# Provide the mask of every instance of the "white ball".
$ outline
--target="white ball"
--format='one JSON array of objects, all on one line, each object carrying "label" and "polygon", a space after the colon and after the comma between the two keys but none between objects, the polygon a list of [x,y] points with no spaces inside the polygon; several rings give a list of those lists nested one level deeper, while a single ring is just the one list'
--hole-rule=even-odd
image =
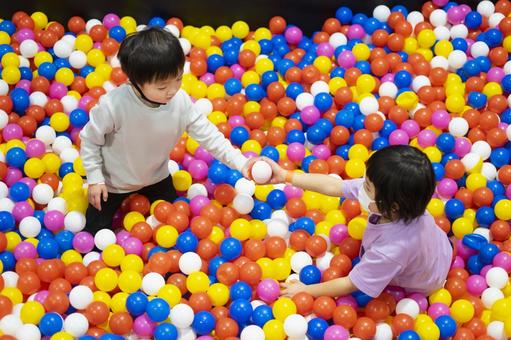
[{"label": "white ball", "polygon": [[179,260],[179,268],[181,272],[187,275],[188,275],[194,272],[200,271],[202,264],[201,258],[200,257],[197,253],[193,252],[187,252],[183,254],[182,255]]},{"label": "white ball", "polygon": [[235,185],[235,189],[238,194],[244,194],[250,196],[254,195],[255,191],[255,184],[254,182],[244,178],[240,178],[236,183]]},{"label": "white ball", "polygon": [[401,313],[406,314],[410,316],[415,319],[418,315],[420,312],[420,308],[417,302],[414,300],[410,298],[404,298],[397,303],[396,308],[396,314],[400,314]]},{"label": "white ball", "polygon": [[488,21],[489,27],[493,28],[497,27],[500,23],[505,17],[504,14],[500,13],[495,13],[491,15]]},{"label": "white ball", "polygon": [[20,222],[19,226],[19,230],[20,234],[26,238],[32,237],[36,237],[40,233],[41,229],[41,225],[40,221],[36,218],[32,216],[28,216],[24,218]]},{"label": "white ball", "polygon": [[100,20],[96,19],[91,19],[86,22],[86,26],[85,28],[87,33],[89,33],[92,28],[97,25],[101,25],[103,23]]},{"label": "white ball", "polygon": [[429,20],[431,24],[435,27],[441,26],[445,26],[447,23],[447,14],[444,10],[440,9],[436,9],[431,12]]},{"label": "white ball", "polygon": [[189,40],[185,38],[179,38],[179,41],[181,46],[183,50],[185,55],[188,55],[191,49],[191,44]]},{"label": "white ball", "polygon": [[487,272],[485,277],[487,283],[489,287],[491,287],[499,289],[503,289],[507,284],[509,280],[509,278],[507,272],[503,268],[499,267],[493,267]]},{"label": "white ball", "polygon": [[60,40],[55,43],[54,48],[54,53],[60,58],[68,58],[71,54],[73,51],[73,45],[70,45],[67,41],[63,40]]},{"label": "white ball", "polygon": [[485,43],[481,41],[476,41],[471,47],[470,51],[473,57],[476,58],[480,56],[486,57],[489,53],[489,46]]},{"label": "white ball", "polygon": [[160,274],[155,272],[150,272],[143,277],[142,282],[142,291],[146,293],[148,295],[156,295],[160,289],[161,287],[165,285],[165,281],[164,277]]},{"label": "white ball", "polygon": [[104,82],[102,86],[106,91],[107,92],[109,92],[116,88],[117,88],[117,84],[116,86],[112,81],[108,80]]},{"label": "white ball", "polygon": [[0,321],[0,330],[6,335],[8,335],[15,336],[17,331],[23,326],[22,322],[19,317],[11,314],[12,315],[7,315],[3,317]]},{"label": "white ball", "polygon": [[424,17],[422,13],[418,11],[411,11],[407,16],[407,21],[414,27],[419,23],[424,21],[425,18]]},{"label": "white ball", "polygon": [[55,197],[48,203],[47,208],[48,211],[53,210],[57,210],[65,214],[66,212],[67,214],[67,204],[65,200],[61,197]]},{"label": "white ball", "polygon": [[56,138],[56,134],[55,130],[51,127],[47,125],[45,125],[40,127],[36,130],[35,137],[43,142],[47,146],[51,145]]},{"label": "white ball", "polygon": [[94,238],[95,245],[99,250],[103,250],[108,246],[116,243],[116,236],[115,234],[112,230],[108,229],[100,229],[96,234]]},{"label": "white ball", "polygon": [[16,338],[20,339],[33,340],[37,340],[41,339],[41,333],[39,329],[36,325],[32,324],[24,324],[16,333]]},{"label": "white ball", "polygon": [[71,211],[65,216],[64,220],[64,224],[65,230],[72,231],[73,233],[77,233],[83,230],[86,224],[86,219],[84,214],[78,211]]},{"label": "white ball", "polygon": [[27,58],[32,58],[36,55],[38,51],[38,47],[37,43],[33,40],[29,39],[22,41],[19,47],[21,55]]},{"label": "white ball", "polygon": [[340,46],[342,46],[347,44],[347,38],[344,34],[339,32],[336,32],[330,36],[329,40],[330,46],[331,44],[334,48],[334,49]]},{"label": "white ball", "polygon": [[154,215],[150,215],[146,220],[146,224],[147,223],[152,227],[150,228],[154,229],[161,224],[156,218]]},{"label": "white ball", "polygon": [[386,22],[391,13],[390,8],[384,5],[378,5],[380,6],[375,7],[373,11],[373,17],[377,19],[378,21],[382,22]]},{"label": "white ball", "polygon": [[139,32],[147,28],[147,25],[141,24],[136,27],[136,31]]},{"label": "white ball", "polygon": [[79,50],[77,50],[72,52],[68,59],[71,66],[76,69],[81,69],[85,66],[87,65],[87,55],[83,52]]},{"label": "white ball", "polygon": [[187,198],[190,199],[191,199],[197,196],[208,196],[208,193],[206,188],[203,184],[199,183],[195,183],[191,185],[187,192]]},{"label": "white ball", "polygon": [[209,115],[213,110],[213,105],[211,101],[209,99],[205,98],[200,98],[193,104],[194,108],[195,108],[204,115]]},{"label": "white ball", "polygon": [[49,100],[47,96],[43,92],[37,91],[33,91],[29,96],[29,100],[31,105],[37,105],[43,107],[46,105]]},{"label": "white ball", "polygon": [[276,210],[272,212],[270,219],[273,220],[277,219],[285,223],[286,227],[287,225],[288,227],[291,222],[291,220],[290,218],[285,210],[279,209],[281,210]]},{"label": "white ball", "polygon": [[310,265],[313,263],[311,256],[307,253],[303,251],[299,251],[292,255],[291,260],[291,268],[295,273],[299,273],[305,266]]},{"label": "white ball", "polygon": [[488,162],[484,162],[482,166],[481,173],[486,179],[490,180],[494,180],[497,176],[498,173],[496,168],[493,164]]},{"label": "white ball", "polygon": [[379,109],[379,104],[377,100],[374,96],[367,96],[360,101],[359,106],[361,113],[365,115],[369,115],[369,114],[377,112]]},{"label": "white ball", "polygon": [[450,35],[451,39],[460,38],[461,38],[465,39],[468,35],[468,29],[465,25],[461,24],[459,24],[451,27],[450,31]]},{"label": "white ball", "polygon": [[63,41],[71,45],[72,46],[74,46],[75,40],[76,42],[76,37],[72,35],[68,34],[66,35],[64,35],[61,39],[61,41]]},{"label": "white ball", "polygon": [[307,92],[302,92],[304,93],[300,93],[296,98],[296,106],[298,110],[302,111],[305,107],[313,105],[314,101],[314,96],[311,94]]},{"label": "white ball", "polygon": [[82,262],[85,266],[87,266],[94,261],[101,259],[101,255],[97,252],[96,251],[92,251],[84,255]]},{"label": "white ball", "polygon": [[[178,328],[178,339],[181,340],[195,340],[197,339],[197,335],[194,330],[190,327],[186,327],[188,328]],[[135,340],[137,339],[132,339]]]},{"label": "white ball", "polygon": [[331,260],[333,259],[334,255],[334,254],[328,251],[326,253],[321,256],[316,258],[316,265],[320,271],[324,271],[330,267]]},{"label": "white ball", "polygon": [[379,88],[379,95],[382,96],[387,96],[393,98],[395,98],[397,95],[398,89],[396,85],[392,82],[385,82],[381,84]]},{"label": "white ball", "polygon": [[32,192],[32,197],[36,203],[43,205],[45,205],[49,203],[54,196],[54,192],[52,187],[50,185],[43,183],[39,184],[37,184],[34,188]]},{"label": "white ball", "polygon": [[511,141],[511,125],[509,125],[506,129],[506,135],[509,141]]},{"label": "white ball", "polygon": [[386,323],[378,323],[376,327],[376,333],[373,339],[376,340],[392,340],[393,338],[393,333],[392,329],[390,325]]},{"label": "white ball", "polygon": [[0,211],[3,211],[12,212],[12,211],[14,207],[14,202],[8,198],[6,197],[0,199]]},{"label": "white ball", "polygon": [[88,319],[81,313],[71,313],[64,321],[64,330],[70,334],[75,337],[79,337],[85,335],[89,327]]},{"label": "white ball", "polygon": [[446,40],[450,39],[450,31],[447,27],[443,26],[439,26],[435,28],[433,30],[435,34],[436,40]]},{"label": "white ball", "polygon": [[467,55],[462,51],[458,50],[455,50],[449,54],[448,58],[449,66],[454,69],[456,70],[460,68],[466,63],[467,59]]},{"label": "white ball", "polygon": [[489,243],[491,240],[490,234],[490,230],[488,228],[478,227],[472,232],[475,234],[483,236]]},{"label": "white ball", "polygon": [[249,325],[242,330],[240,336],[240,340],[264,340],[265,338],[265,334],[263,330],[263,329],[256,325]]},{"label": "white ball", "polygon": [[252,177],[256,183],[260,184],[264,184],[268,182],[271,178],[272,174],[272,170],[270,165],[267,162],[263,161],[258,161],[254,163],[252,167],[251,172]]},{"label": "white ball", "polygon": [[503,293],[500,289],[492,287],[490,287],[485,289],[481,295],[481,300],[486,309],[491,309],[494,303],[499,300],[504,298],[504,294]]},{"label": "white ball", "polygon": [[505,330],[504,323],[500,321],[493,321],[488,324],[487,329],[487,334],[496,340],[504,340],[509,339],[506,334]]},{"label": "white ball", "polygon": [[8,196],[9,192],[9,190],[6,184],[5,183],[0,181],[0,198],[4,198]]},{"label": "white ball", "polygon": [[78,150],[72,147],[71,147],[63,150],[60,155],[62,162],[67,163],[71,162],[70,163],[74,162],[80,155]]},{"label": "white ball", "polygon": [[82,310],[86,308],[94,299],[92,290],[88,287],[83,285],[79,285],[72,288],[69,294],[69,300],[71,305],[78,310]]},{"label": "white ball", "polygon": [[2,278],[4,281],[4,287],[16,287],[18,282],[19,276],[16,272],[11,271],[7,271],[1,274]]},{"label": "white ball", "polygon": [[449,123],[448,127],[451,134],[456,137],[462,137],[466,135],[469,129],[469,125],[467,121],[464,118],[460,117],[454,117]]},{"label": "white ball", "polygon": [[55,153],[59,155],[65,150],[72,147],[72,142],[68,137],[64,136],[59,136],[57,137],[56,137],[52,144],[52,149]]},{"label": "white ball", "polygon": [[169,160],[168,163],[169,174],[170,173],[172,175],[178,171],[180,170],[179,167],[178,163],[173,160]]},{"label": "white ball", "polygon": [[483,160],[487,160],[490,156],[492,149],[491,151],[491,146],[485,141],[477,141],[472,145],[471,150],[471,152],[475,153],[479,155],[480,155]]},{"label": "white ball", "polygon": [[[511,61],[507,61],[504,66],[503,68],[504,72],[506,75],[511,74]],[[508,107],[509,105],[509,101],[511,96],[508,96]]]},{"label": "white ball", "polygon": [[477,12],[484,16],[489,17],[495,12],[495,6],[491,1],[485,0],[480,2],[479,3],[477,7]]},{"label": "white ball", "polygon": [[322,80],[314,82],[311,86],[310,93],[314,96],[315,96],[320,93],[329,93],[329,88],[328,84],[324,81],[320,81]]},{"label": "white ball", "polygon": [[64,112],[69,114],[71,111],[75,110],[78,106],[78,101],[75,97],[68,95],[65,96],[60,99],[64,109]]},{"label": "white ball", "polygon": [[284,281],[287,283],[289,283],[295,281],[299,281],[299,274],[295,273],[293,273],[288,276],[288,278]]},{"label": "white ball", "polygon": [[292,314],[287,317],[284,321],[284,332],[290,337],[304,337],[307,332],[307,323],[305,319],[302,315],[298,314]]},{"label": "white ball", "polygon": [[0,79],[0,95],[7,95],[9,90],[9,85],[2,79]]},{"label": "white ball", "polygon": [[233,202],[233,208],[238,212],[241,214],[249,214],[252,210],[254,207],[254,201],[252,197],[246,194],[238,194],[234,197]]},{"label": "white ball", "polygon": [[171,33],[177,38],[179,38],[180,34],[179,28],[174,25],[170,24],[169,24],[164,27],[164,28]]},{"label": "white ball", "polygon": [[481,156],[477,154],[473,153],[469,153],[462,157],[461,161],[463,164],[467,172],[475,168],[481,161]]},{"label": "white ball", "polygon": [[193,309],[189,306],[185,304],[177,304],[171,309],[170,313],[170,317],[172,324],[179,328],[185,328],[190,327],[192,323],[194,318],[194,314]]},{"label": "white ball", "polygon": [[439,67],[445,70],[447,70],[449,67],[449,63],[448,61],[445,57],[441,56],[434,56],[430,62],[431,66],[431,68],[434,68]]},{"label": "white ball", "polygon": [[267,228],[267,234],[269,237],[274,236],[282,237],[283,238],[287,238],[287,233],[288,235],[289,229],[288,224],[283,221],[279,219],[269,219],[267,223],[266,222]]},{"label": "white ball", "polygon": [[431,83],[429,78],[423,75],[419,75],[414,78],[412,82],[412,89],[416,92],[418,92],[420,88],[421,88],[424,86],[431,86]]}]

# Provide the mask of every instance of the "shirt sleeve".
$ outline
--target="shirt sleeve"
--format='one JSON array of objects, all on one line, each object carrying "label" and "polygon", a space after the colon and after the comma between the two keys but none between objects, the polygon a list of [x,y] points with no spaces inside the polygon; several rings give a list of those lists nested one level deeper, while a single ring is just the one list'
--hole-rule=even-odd
[{"label": "shirt sleeve", "polygon": [[219,131],[215,125],[208,120],[206,116],[199,112],[193,105],[188,95],[184,92],[185,99],[187,102],[186,109],[186,114],[188,118],[186,130],[191,137],[196,140],[199,144],[213,155],[217,159],[226,164],[230,167],[235,169],[241,171],[248,160],[241,152],[240,150],[235,148],[225,136]]},{"label": "shirt sleeve", "polygon": [[81,141],[80,150],[82,160],[87,176],[87,182],[90,184],[104,183],[105,180],[102,171],[103,161],[101,153],[101,148],[105,143],[105,135],[114,131],[114,120],[103,100],[90,111],[89,121],[81,131],[80,136]]},{"label": "shirt sleeve", "polygon": [[362,257],[360,262],[353,268],[349,274],[349,277],[354,285],[362,292],[374,298],[378,297],[389,284],[396,275],[400,273],[402,269],[402,265],[387,257],[379,251],[372,249],[368,249]]},{"label": "shirt sleeve", "polygon": [[344,180],[342,183],[342,194],[344,198],[357,200],[358,198],[358,193],[364,182],[364,179],[354,179],[350,180]]}]

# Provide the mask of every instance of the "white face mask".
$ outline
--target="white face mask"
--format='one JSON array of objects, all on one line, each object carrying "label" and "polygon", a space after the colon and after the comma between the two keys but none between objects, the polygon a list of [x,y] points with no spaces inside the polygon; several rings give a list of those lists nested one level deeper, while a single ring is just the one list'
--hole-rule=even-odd
[{"label": "white face mask", "polygon": [[358,199],[361,206],[365,211],[369,213],[374,213],[370,211],[369,206],[371,203],[375,203],[375,201],[370,198],[364,186],[362,185],[359,191],[358,195]]}]

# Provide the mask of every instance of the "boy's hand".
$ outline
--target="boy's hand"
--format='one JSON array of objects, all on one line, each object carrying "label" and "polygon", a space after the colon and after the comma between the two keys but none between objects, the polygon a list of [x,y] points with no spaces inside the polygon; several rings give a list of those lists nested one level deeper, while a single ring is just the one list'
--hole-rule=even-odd
[{"label": "boy's hand", "polygon": [[100,211],[101,211],[101,197],[103,197],[103,201],[107,202],[108,195],[107,186],[103,183],[99,183],[97,184],[93,184],[89,185],[88,192],[88,196],[90,204]]},{"label": "boy's hand", "polygon": [[269,183],[273,184],[284,183],[286,179],[286,172],[288,172],[284,169],[277,163],[271,159],[267,157],[262,157],[257,160],[262,160],[269,164],[271,166],[272,172],[272,176],[269,182]]},{"label": "boy's hand", "polygon": [[258,161],[261,160],[261,157],[251,157],[253,158],[249,158],[247,162],[245,164],[241,172],[242,172],[242,175],[246,178],[252,180],[251,171],[253,164]]},{"label": "boy's hand", "polygon": [[307,290],[307,286],[301,282],[297,280],[294,280],[290,282],[285,282],[280,284],[281,288],[281,295],[286,297],[290,297],[291,298],[298,293],[303,292],[308,292]]}]

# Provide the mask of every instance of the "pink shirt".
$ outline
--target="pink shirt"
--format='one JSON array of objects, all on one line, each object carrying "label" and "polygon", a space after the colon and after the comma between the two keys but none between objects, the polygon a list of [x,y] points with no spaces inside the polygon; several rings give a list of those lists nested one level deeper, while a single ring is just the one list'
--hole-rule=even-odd
[{"label": "pink shirt", "polygon": [[[433,217],[426,213],[408,225],[401,221],[397,221],[383,224],[373,224],[376,215],[370,216],[362,241],[363,254],[360,261],[350,272],[349,277],[353,283],[359,290],[372,297],[377,297],[388,285],[399,286],[410,292],[415,292],[428,294],[440,288],[444,285],[451,263],[453,250],[446,234],[436,225]],[[363,186],[364,179],[343,181],[343,196],[350,199],[357,199],[359,190]]]}]

